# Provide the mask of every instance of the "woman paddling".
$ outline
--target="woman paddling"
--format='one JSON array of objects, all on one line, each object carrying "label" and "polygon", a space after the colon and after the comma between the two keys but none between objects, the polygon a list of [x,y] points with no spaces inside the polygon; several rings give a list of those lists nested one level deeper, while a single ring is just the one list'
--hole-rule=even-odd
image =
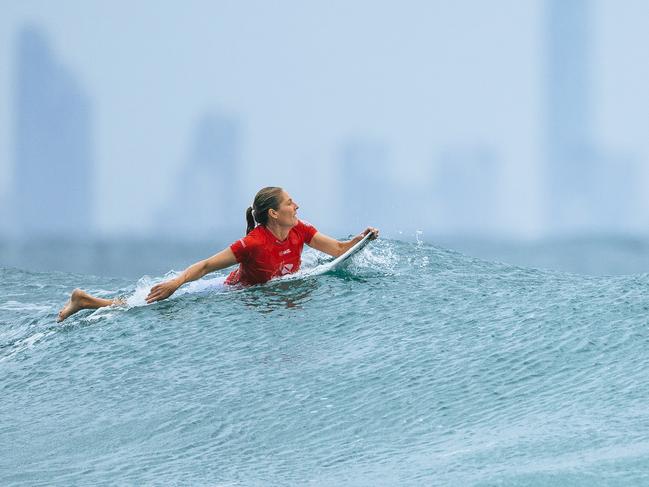
[{"label": "woman paddling", "polygon": [[[275,277],[297,272],[300,268],[302,248],[304,243],[315,249],[335,257],[342,254],[370,232],[375,239],[379,233],[377,229],[369,227],[356,237],[348,241],[339,241],[319,232],[312,226],[297,219],[298,206],[286,191],[278,187],[267,187],[260,190],[256,195],[252,206],[246,210],[247,229],[246,236],[211,257],[193,264],[177,277],[153,286],[146,299],[147,304],[169,298],[182,284],[199,279],[211,272],[223,269],[238,263],[239,267],[229,274],[225,281],[228,286],[237,284],[246,286],[263,283]],[[93,309],[126,303],[121,298],[105,299],[93,296],[79,289],[75,289],[66,305],[59,311],[57,321],[62,321],[73,314],[84,309]]]}]

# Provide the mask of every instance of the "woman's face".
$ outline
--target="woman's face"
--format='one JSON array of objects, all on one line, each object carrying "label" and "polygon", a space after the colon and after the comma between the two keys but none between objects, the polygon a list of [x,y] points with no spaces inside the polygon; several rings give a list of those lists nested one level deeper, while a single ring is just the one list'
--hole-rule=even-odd
[{"label": "woman's face", "polygon": [[298,220],[297,217],[297,211],[299,207],[292,199],[286,191],[282,191],[282,194],[279,206],[277,210],[277,223],[282,226],[289,226],[291,227],[296,225]]}]

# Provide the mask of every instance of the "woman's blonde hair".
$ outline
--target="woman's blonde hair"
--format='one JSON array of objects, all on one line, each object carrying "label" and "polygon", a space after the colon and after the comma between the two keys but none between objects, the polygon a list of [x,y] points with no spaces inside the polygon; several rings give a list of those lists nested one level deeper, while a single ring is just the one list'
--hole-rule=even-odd
[{"label": "woman's blonde hair", "polygon": [[266,226],[268,222],[268,211],[271,209],[278,210],[281,202],[281,197],[283,190],[281,187],[265,187],[258,191],[253,201],[253,205],[247,208],[246,213],[246,217],[247,225],[246,234],[250,233],[255,227],[258,224]]}]

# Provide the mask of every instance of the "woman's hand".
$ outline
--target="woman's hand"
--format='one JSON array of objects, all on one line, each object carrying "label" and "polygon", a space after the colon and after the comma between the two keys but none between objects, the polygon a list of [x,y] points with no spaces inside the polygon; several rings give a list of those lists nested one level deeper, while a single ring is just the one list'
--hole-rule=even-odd
[{"label": "woman's hand", "polygon": [[146,299],[147,304],[158,301],[163,300],[169,297],[178,289],[179,285],[174,279],[167,281],[163,282],[152,287]]},{"label": "woman's hand", "polygon": [[371,241],[372,240],[378,238],[379,234],[379,230],[377,228],[371,227],[367,227],[361,234],[361,238],[365,236],[369,233],[372,233],[372,236],[370,236]]}]

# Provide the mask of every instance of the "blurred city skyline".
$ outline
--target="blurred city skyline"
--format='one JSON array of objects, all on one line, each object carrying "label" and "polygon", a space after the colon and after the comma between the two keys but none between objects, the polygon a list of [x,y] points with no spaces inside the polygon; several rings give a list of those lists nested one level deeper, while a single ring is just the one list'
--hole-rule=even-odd
[{"label": "blurred city skyline", "polygon": [[648,178],[649,143],[644,136],[649,120],[649,97],[642,88],[649,77],[642,47],[647,38],[640,20],[649,8],[641,2],[539,0],[527,2],[499,1],[489,5],[468,1],[453,5],[413,1],[398,7],[367,2],[320,4],[280,2],[274,10],[260,2],[243,7],[227,2],[191,2],[185,9],[142,2],[125,16],[126,3],[85,5],[80,2],[3,4],[1,65],[6,67],[0,87],[3,108],[0,117],[0,237],[51,236],[77,238],[122,236],[180,238],[236,238],[244,229],[244,210],[260,186],[283,185],[301,205],[300,215],[327,233],[352,234],[367,225],[379,225],[388,237],[423,231],[427,234],[526,238],[583,233],[647,233],[649,201],[642,190]]}]

